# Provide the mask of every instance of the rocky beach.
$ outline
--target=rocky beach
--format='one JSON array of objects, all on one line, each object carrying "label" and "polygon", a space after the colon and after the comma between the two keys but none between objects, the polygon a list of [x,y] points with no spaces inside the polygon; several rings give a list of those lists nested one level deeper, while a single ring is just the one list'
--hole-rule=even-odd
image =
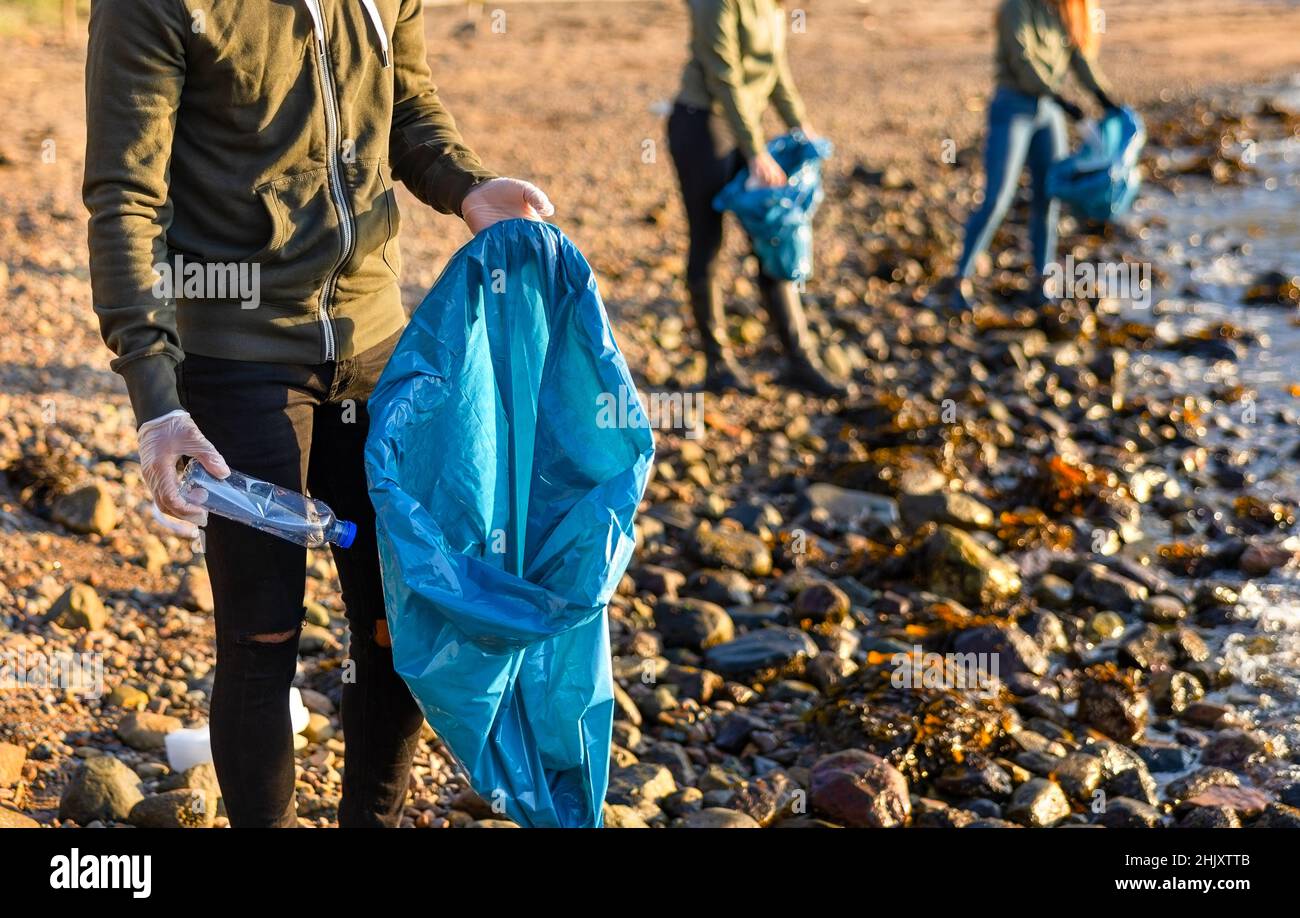
[{"label": "rocky beach", "polygon": [[[962,223],[980,187],[979,141],[990,78],[991,4],[819,1],[790,48],[816,127],[834,141],[807,300],[829,364],[857,385],[845,402],[808,399],[771,382],[778,361],[733,224],[732,341],[763,383],[757,396],[692,397],[690,417],[661,417],[655,470],[637,526],[638,553],[609,609],[617,708],[605,824],[614,827],[1300,827],[1300,324],[1300,96],[1295,3],[1114,3],[1103,61],[1120,95],[1146,118],[1145,187],[1134,213],[1106,228],[1063,219],[1061,257],[1151,279],[1149,289],[1078,291],[1045,308],[1028,297],[1022,200],[981,268],[979,306],[969,324],[947,324],[924,304],[955,262]],[[0,668],[0,826],[224,826],[212,766],[171,769],[167,735],[206,723],[213,662],[211,593],[198,547],[157,523],[139,473],[132,416],[90,309],[80,177],[82,51],[40,31],[0,35],[14,130],[0,139],[0,435]],[[678,3],[507,4],[503,35],[456,7],[425,12],[432,66],[467,137],[498,170],[536,179],[558,204],[555,221],[588,254],[643,397],[691,394],[704,374],[680,288],[685,232],[661,122],[684,56],[685,14]],[[337,714],[348,633],[330,555],[312,552],[297,682],[308,721],[297,737],[299,823],[334,824],[346,751]],[[510,825],[467,785],[433,732],[425,729],[403,825],[422,828]],[[413,307],[468,231],[403,194],[404,294]],[[40,663],[67,666],[72,678],[41,680]]]}]

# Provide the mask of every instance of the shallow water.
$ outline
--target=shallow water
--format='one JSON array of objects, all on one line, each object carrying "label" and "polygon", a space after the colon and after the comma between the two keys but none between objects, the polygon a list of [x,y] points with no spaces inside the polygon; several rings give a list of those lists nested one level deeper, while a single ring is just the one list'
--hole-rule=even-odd
[{"label": "shallow water", "polygon": [[[1207,181],[1176,197],[1159,189],[1145,193],[1132,220],[1139,226],[1160,218],[1143,241],[1140,257],[1158,263],[1171,275],[1167,290],[1157,290],[1155,311],[1130,304],[1122,310],[1128,317],[1182,332],[1225,321],[1254,333],[1259,339],[1229,373],[1203,359],[1158,352],[1141,356],[1134,363],[1168,376],[1171,391],[1204,393],[1230,379],[1256,391],[1254,418],[1244,414],[1245,405],[1216,402],[1216,409],[1228,415],[1211,440],[1257,450],[1260,456],[1252,470],[1261,479],[1248,493],[1300,496],[1300,428],[1296,422],[1300,401],[1287,390],[1300,380],[1300,329],[1293,309],[1242,305],[1241,300],[1251,278],[1266,270],[1300,276],[1300,140],[1293,137],[1282,142],[1258,143],[1256,168],[1259,181],[1247,187],[1217,187]],[[1237,573],[1216,575],[1215,579],[1239,585],[1250,621],[1205,636],[1218,647],[1238,681],[1232,688],[1210,695],[1211,700],[1227,701],[1252,714],[1257,724],[1285,737],[1291,749],[1300,748],[1300,573],[1294,566],[1248,582]],[[1283,764],[1270,769],[1273,780],[1300,778],[1300,766]],[[1300,97],[1300,85],[1285,90]],[[1300,537],[1292,534],[1289,542],[1300,545]]]}]

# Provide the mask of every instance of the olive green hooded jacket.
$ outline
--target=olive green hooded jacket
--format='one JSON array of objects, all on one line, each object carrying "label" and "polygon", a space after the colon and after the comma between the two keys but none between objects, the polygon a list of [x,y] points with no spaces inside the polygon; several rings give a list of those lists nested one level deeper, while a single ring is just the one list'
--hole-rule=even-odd
[{"label": "olive green hooded jacket", "polygon": [[688,0],[692,27],[690,57],[683,74],[677,101],[698,108],[718,112],[725,118],[739,149],[748,160],[764,147],[762,116],[771,103],[789,128],[802,127],[806,111],[793,81],[786,53],[786,14],[776,0]]},{"label": "olive green hooded jacket", "polygon": [[[93,0],[86,74],[87,142],[83,196],[88,209],[92,296],[104,339],[117,356],[111,366],[123,376],[139,423],[179,408],[174,369],[185,353],[252,361],[316,364],[351,356],[391,336],[407,321],[399,296],[398,212],[393,182],[399,179],[422,201],[444,213],[458,213],[468,190],[493,176],[466,145],[438,96],[427,64],[420,0]],[[218,282],[222,270],[239,273],[255,296]]]},{"label": "olive green hooded jacket", "polygon": [[997,84],[1034,96],[1057,96],[1070,73],[1074,73],[1080,84],[1094,96],[1107,91],[1095,61],[1075,46],[1053,0],[1004,0],[997,15],[998,39],[996,57]]}]

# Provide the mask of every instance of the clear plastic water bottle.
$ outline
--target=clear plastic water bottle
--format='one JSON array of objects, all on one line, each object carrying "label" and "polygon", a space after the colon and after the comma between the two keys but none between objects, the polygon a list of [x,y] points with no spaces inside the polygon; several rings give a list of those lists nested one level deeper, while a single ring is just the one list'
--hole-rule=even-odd
[{"label": "clear plastic water bottle", "polygon": [[197,460],[191,459],[184,468],[181,479],[181,493],[185,500],[205,507],[209,512],[310,548],[318,548],[329,542],[346,549],[351,546],[356,534],[356,524],[338,518],[324,502],[233,470],[227,478],[217,480]]}]

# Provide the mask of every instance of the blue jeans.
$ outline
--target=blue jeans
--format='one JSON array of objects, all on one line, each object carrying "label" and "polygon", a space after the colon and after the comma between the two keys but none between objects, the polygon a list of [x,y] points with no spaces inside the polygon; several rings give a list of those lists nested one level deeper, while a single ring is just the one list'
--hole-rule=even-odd
[{"label": "blue jeans", "polygon": [[1046,193],[1047,174],[1051,165],[1067,154],[1067,131],[1063,111],[1053,99],[1028,95],[1005,87],[998,87],[988,112],[989,127],[985,155],[986,184],[983,203],[970,217],[966,226],[964,249],[958,268],[958,277],[965,278],[973,274],[975,259],[987,249],[1015,196],[1021,174],[1027,159],[1031,174],[1030,235],[1036,269],[1040,278],[1055,258],[1059,204]]}]

